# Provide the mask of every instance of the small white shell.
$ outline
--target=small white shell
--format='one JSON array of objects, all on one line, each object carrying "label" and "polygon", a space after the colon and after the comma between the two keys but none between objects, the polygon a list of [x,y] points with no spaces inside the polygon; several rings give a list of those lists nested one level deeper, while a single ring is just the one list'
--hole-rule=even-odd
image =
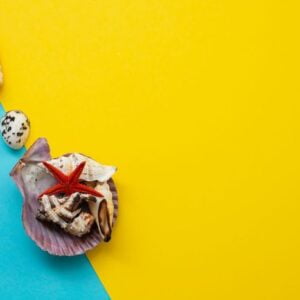
[{"label": "small white shell", "polygon": [[30,130],[30,123],[26,115],[22,112],[18,110],[13,110],[8,112],[4,115],[0,121],[0,128],[1,134],[4,140],[8,146],[14,149],[19,149],[23,147],[28,138]]}]

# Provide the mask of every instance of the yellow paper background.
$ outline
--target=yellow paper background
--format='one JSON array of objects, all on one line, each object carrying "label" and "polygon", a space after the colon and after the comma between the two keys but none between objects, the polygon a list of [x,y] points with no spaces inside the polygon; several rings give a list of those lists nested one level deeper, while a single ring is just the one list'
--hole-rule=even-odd
[{"label": "yellow paper background", "polygon": [[299,219],[300,199],[299,84],[299,1],[176,0],[80,1],[0,0],[0,56],[5,74],[5,86],[0,96],[6,109],[23,109],[32,121],[32,133],[27,146],[40,136],[47,136],[54,155],[75,151],[83,152],[104,163],[117,165],[119,170],[115,178],[119,188],[120,215],[111,243],[100,246],[88,254],[89,259],[113,299],[300,299]]}]

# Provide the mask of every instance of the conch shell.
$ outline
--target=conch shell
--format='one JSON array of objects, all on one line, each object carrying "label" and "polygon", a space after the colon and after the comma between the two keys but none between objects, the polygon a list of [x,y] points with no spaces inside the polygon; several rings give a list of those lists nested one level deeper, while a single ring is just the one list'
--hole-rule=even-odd
[{"label": "conch shell", "polygon": [[[94,160],[90,158],[79,153],[70,153],[48,161],[48,163],[61,170],[63,173],[68,174],[72,172],[81,162],[85,161],[86,163],[83,171],[81,174],[80,179],[86,181],[94,181],[105,182],[111,178],[116,171],[116,167],[102,165]],[[44,168],[42,164],[39,165]],[[48,170],[45,168],[46,172]]]},{"label": "conch shell", "polygon": [[88,203],[90,210],[94,217],[96,221],[101,238],[105,241],[109,241],[111,237],[112,225],[114,210],[113,197],[112,192],[110,188],[108,183],[98,183],[95,188],[99,192],[105,197],[99,198],[98,196],[95,201],[89,201]]},{"label": "conch shell", "polygon": [[[46,139],[40,138],[34,143],[11,171],[11,175],[22,193],[24,199],[22,215],[23,224],[27,233],[36,243],[41,248],[51,254],[65,256],[70,256],[82,254],[93,248],[103,240],[110,239],[111,229],[114,224],[117,217],[118,207],[118,200],[116,188],[112,179],[110,178],[116,169],[113,167],[102,166],[93,160],[81,154],[76,153],[65,155],[59,158],[51,159],[49,146]],[[93,226],[89,233],[81,237],[74,236],[59,229],[53,225],[41,222],[35,218],[39,207],[38,196],[49,187],[57,182],[52,175],[48,173],[41,163],[43,161],[47,161],[59,168],[62,166],[61,171],[66,172],[84,160],[87,162],[81,179],[89,183],[96,184],[96,188],[105,196],[102,198],[96,198],[95,205],[91,205],[91,211],[95,218],[98,226]],[[106,214],[106,219],[102,216]],[[107,204],[101,204],[102,202]]]}]

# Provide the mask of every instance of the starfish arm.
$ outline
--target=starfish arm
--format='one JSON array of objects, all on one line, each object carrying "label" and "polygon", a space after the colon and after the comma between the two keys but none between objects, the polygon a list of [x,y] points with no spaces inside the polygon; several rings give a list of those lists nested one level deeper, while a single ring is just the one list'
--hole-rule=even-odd
[{"label": "starfish arm", "polygon": [[42,197],[44,195],[51,195],[59,193],[65,192],[65,189],[63,185],[59,184],[58,184],[54,186],[49,188],[42,193],[38,198]]},{"label": "starfish arm", "polygon": [[76,185],[72,186],[72,190],[75,192],[87,193],[88,194],[98,197],[103,197],[103,195],[94,189],[82,184],[78,183]]},{"label": "starfish arm", "polygon": [[77,182],[78,181],[81,174],[85,166],[86,162],[84,161],[82,162],[81,162],[69,176],[69,180],[70,184],[73,184]]},{"label": "starfish arm", "polygon": [[70,175],[66,175],[58,169],[52,165],[47,162],[43,162],[44,165],[52,174],[59,182],[59,183],[43,192],[39,197],[41,197],[46,194],[47,195],[51,195],[59,193],[63,193],[67,195],[70,195],[75,192],[87,193],[94,196],[99,197],[103,197],[103,195],[94,189],[82,184],[78,181],[81,174],[85,166],[85,162],[80,163]]},{"label": "starfish arm", "polygon": [[64,183],[68,181],[68,176],[65,175],[65,174],[55,167],[47,162],[43,162],[43,164],[51,173],[60,183]]}]

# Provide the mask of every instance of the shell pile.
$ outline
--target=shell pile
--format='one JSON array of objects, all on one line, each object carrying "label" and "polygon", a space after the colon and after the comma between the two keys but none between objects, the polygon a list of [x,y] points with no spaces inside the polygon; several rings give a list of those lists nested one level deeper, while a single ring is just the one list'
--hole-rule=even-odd
[{"label": "shell pile", "polygon": [[22,111],[18,110],[13,110],[8,112],[0,119],[0,128],[1,134],[6,144],[10,147],[14,149],[19,149],[23,147],[28,138],[30,131],[30,123],[27,117]]},{"label": "shell pile", "polygon": [[37,216],[38,220],[52,222],[60,226],[64,230],[69,233],[80,237],[90,232],[90,231],[95,219],[92,214],[83,210],[80,206],[84,201],[89,202],[89,195],[78,193],[74,193],[68,197],[58,197],[54,195],[44,195],[39,198],[40,206]]},{"label": "shell pile", "polygon": [[[115,173],[116,168],[102,165],[90,158],[78,153],[67,154],[55,159],[51,159],[48,143],[45,139],[38,139],[25,154],[23,158],[19,161],[12,171],[11,175],[18,186],[24,198],[22,218],[25,229],[28,234],[37,244],[41,248],[47,251],[51,254],[68,256],[81,254],[94,247],[102,240],[107,241],[110,239],[111,231],[117,216],[118,206],[116,189],[111,176]],[[92,187],[101,193],[104,197],[96,197],[85,194],[75,193],[69,196],[51,196],[45,195],[39,199],[39,195],[46,189],[56,183],[56,179],[49,173],[42,163],[44,160],[66,173],[70,172],[83,161],[86,161],[85,167],[80,177],[80,179],[83,183]]]}]

